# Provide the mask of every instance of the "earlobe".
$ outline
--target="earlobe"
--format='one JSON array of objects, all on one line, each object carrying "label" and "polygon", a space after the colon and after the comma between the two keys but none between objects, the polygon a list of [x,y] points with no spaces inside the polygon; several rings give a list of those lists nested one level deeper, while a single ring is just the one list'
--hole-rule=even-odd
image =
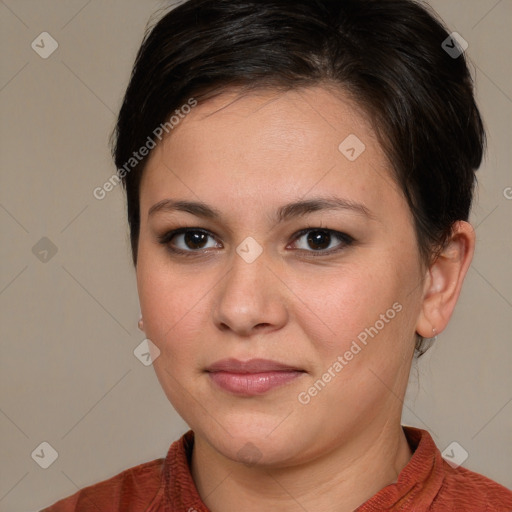
[{"label": "earlobe", "polygon": [[451,236],[444,248],[428,270],[425,280],[422,306],[416,327],[416,332],[422,337],[431,338],[433,332],[440,334],[446,327],[452,314],[461,291],[462,285],[472,260],[475,244],[475,233],[473,228],[468,222],[458,221],[453,226]]}]

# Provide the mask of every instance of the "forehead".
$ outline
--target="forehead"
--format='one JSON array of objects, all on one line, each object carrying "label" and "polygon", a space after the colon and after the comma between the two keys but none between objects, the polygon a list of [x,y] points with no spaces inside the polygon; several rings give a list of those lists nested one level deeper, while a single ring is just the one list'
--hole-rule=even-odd
[{"label": "forehead", "polygon": [[313,193],[337,191],[352,194],[352,199],[375,201],[387,193],[395,196],[399,193],[393,180],[389,163],[366,116],[356,105],[341,93],[334,94],[326,88],[318,87],[284,92],[264,90],[246,94],[235,92],[225,93],[194,107],[153,152],[147,163],[142,183],[142,202],[156,202],[171,191],[189,196],[194,195],[204,200],[211,196],[227,207],[237,196],[240,200],[265,201],[292,200]]},{"label": "forehead", "polygon": [[357,134],[369,144],[376,143],[374,131],[360,108],[339,90],[336,95],[325,87],[316,87],[292,90],[284,92],[266,89],[245,93],[238,91],[227,92],[195,107],[180,124],[169,139],[174,139],[176,145],[185,140],[189,143],[197,136],[198,147],[230,147],[234,154],[249,154],[253,149],[264,155],[271,153],[273,157],[285,154],[289,156],[309,153],[316,148],[323,153],[328,145],[337,149],[339,144],[348,136]]}]

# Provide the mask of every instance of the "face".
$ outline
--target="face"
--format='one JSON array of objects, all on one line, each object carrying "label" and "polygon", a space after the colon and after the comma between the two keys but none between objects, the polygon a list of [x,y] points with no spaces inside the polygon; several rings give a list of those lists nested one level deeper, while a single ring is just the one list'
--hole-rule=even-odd
[{"label": "face", "polygon": [[398,425],[413,352],[415,326],[421,306],[422,268],[411,214],[401,191],[392,179],[389,164],[365,116],[346,98],[321,87],[283,93],[268,91],[241,96],[227,93],[196,107],[153,152],[144,171],[140,194],[141,220],[137,270],[138,288],[146,335],[161,351],[153,366],[170,402],[200,438],[219,454],[233,460],[250,460],[275,467],[301,463],[365,436],[377,435],[391,421]]}]

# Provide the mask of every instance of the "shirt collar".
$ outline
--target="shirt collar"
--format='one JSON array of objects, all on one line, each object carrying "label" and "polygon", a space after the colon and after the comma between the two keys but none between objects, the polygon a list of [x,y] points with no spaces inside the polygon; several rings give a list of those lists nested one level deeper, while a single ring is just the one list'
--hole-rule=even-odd
[{"label": "shirt collar", "polygon": [[[443,480],[443,461],[440,453],[428,431],[410,427],[402,427],[413,454],[410,460],[400,473],[396,482],[385,487],[358,508],[356,512],[381,512],[385,510],[411,510],[411,504],[416,502],[420,499],[422,503],[431,503],[440,490]],[[190,430],[171,446],[168,452],[163,469],[163,478],[161,491],[158,495],[163,498],[164,512],[210,512],[199,495],[191,474],[191,459],[194,442],[194,433]]]}]

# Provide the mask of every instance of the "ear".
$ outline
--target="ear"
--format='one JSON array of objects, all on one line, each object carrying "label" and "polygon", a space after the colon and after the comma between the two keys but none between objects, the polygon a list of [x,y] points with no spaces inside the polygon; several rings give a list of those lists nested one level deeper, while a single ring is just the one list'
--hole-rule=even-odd
[{"label": "ear", "polygon": [[425,338],[430,338],[442,332],[448,324],[461,290],[463,282],[472,260],[475,246],[475,231],[469,223],[462,221],[458,221],[453,226],[451,235],[445,247],[427,271],[424,285],[422,306],[416,326],[416,333]]}]

